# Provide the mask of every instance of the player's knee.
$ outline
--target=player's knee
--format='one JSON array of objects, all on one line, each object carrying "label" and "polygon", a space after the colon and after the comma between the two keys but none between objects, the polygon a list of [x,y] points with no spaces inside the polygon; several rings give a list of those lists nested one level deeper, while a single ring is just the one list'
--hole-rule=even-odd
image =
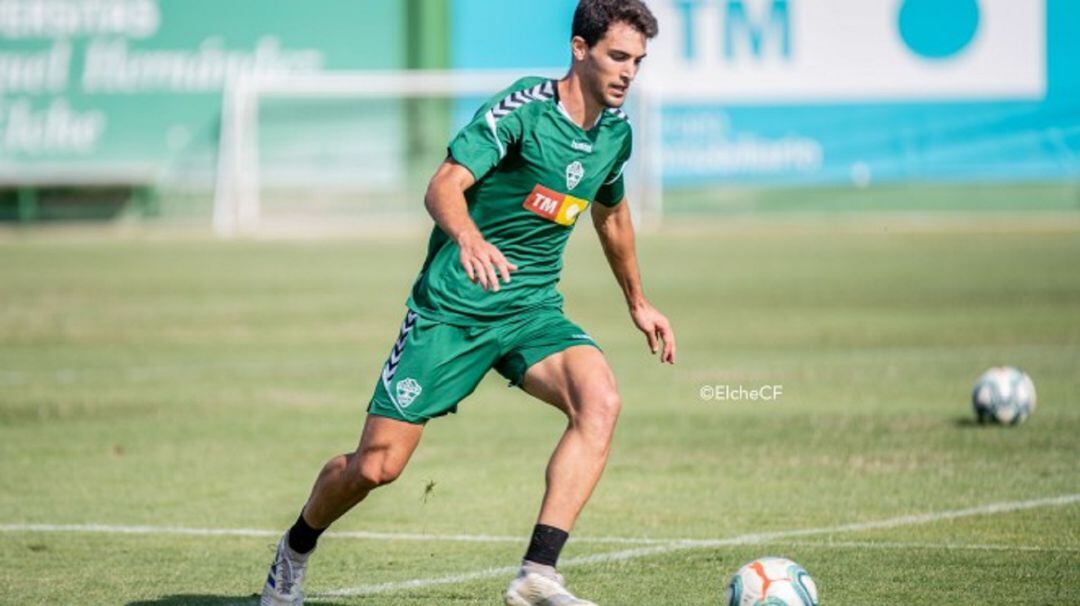
[{"label": "player's knee", "polygon": [[349,465],[349,458],[353,455],[349,454],[333,457],[324,465],[323,474],[335,476],[342,473],[347,473]]},{"label": "player's knee", "polygon": [[389,484],[398,478],[402,471],[402,467],[393,463],[385,456],[367,456],[359,459],[353,478],[356,487],[363,490],[369,490]]},{"label": "player's knee", "polygon": [[584,400],[576,417],[577,424],[589,435],[604,443],[609,442],[613,433],[622,405],[621,399],[617,391],[613,388],[606,388],[601,390],[597,390]]}]

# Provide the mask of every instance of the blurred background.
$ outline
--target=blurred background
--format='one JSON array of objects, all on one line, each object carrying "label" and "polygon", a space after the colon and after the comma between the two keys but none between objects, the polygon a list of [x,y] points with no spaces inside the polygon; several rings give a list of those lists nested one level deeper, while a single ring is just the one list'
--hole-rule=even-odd
[{"label": "blurred background", "polygon": [[[494,2],[486,0],[230,0],[6,0],[0,3],[0,222],[20,228],[61,224],[180,227],[232,235],[246,233],[303,233],[422,224],[421,194],[451,135],[487,97],[524,74],[560,76],[566,70],[573,0]],[[882,211],[1080,211],[1080,38],[1080,4],[1065,0],[652,0],[661,25],[632,98],[636,153],[631,178],[635,206],[646,226],[686,215]]]},{"label": "blurred background", "polygon": [[[647,295],[679,331],[678,366],[657,365],[629,320],[593,231],[584,225],[568,244],[562,281],[567,313],[602,344],[626,400],[611,463],[574,536],[714,539],[777,532],[778,544],[713,548],[574,569],[574,587],[607,606],[717,604],[721,579],[773,548],[810,570],[830,605],[925,604],[1080,603],[1080,35],[1080,2],[1073,0],[650,0],[661,29],[629,98],[636,148],[626,183],[642,234],[637,243]],[[369,396],[396,335],[431,225],[421,196],[452,135],[486,99],[524,75],[564,75],[575,0],[0,0],[0,536],[0,603],[230,606],[253,601],[280,531],[291,523],[326,457],[354,447]],[[333,530],[526,537],[543,489],[544,466],[565,419],[490,375],[454,415],[430,424],[406,474]],[[492,604],[506,579],[470,573],[516,562],[522,542],[406,541],[327,540],[309,590],[353,604]],[[980,427],[971,411],[972,384],[988,367],[1021,366],[1037,384],[1039,410],[1021,427]],[[791,543],[818,530],[883,519],[943,521]],[[771,402],[709,400],[702,388],[783,386],[783,397]],[[567,557],[590,556],[617,547],[571,540]],[[963,522],[953,512],[993,512]]]}]

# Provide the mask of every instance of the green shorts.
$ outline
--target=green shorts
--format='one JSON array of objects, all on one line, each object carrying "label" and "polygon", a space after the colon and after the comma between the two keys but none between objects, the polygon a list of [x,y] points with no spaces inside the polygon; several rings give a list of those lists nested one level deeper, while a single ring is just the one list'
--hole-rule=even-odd
[{"label": "green shorts", "polygon": [[383,368],[368,408],[369,413],[417,424],[456,411],[458,403],[472,393],[489,369],[494,368],[513,385],[520,385],[528,368],[546,357],[577,345],[599,346],[578,326],[566,318],[559,309],[549,308],[529,312],[502,322],[470,327],[451,325],[427,319],[410,309],[401,327],[399,335]]}]

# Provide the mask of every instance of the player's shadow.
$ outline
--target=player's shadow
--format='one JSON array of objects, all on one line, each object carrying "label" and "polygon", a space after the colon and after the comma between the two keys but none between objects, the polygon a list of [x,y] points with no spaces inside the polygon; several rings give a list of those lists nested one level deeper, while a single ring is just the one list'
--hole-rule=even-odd
[{"label": "player's shadow", "polygon": [[[203,595],[196,594],[179,594],[152,599],[129,602],[126,606],[257,606],[259,602],[259,596],[255,594],[244,596]],[[320,606],[345,606],[340,603],[319,601]]]}]

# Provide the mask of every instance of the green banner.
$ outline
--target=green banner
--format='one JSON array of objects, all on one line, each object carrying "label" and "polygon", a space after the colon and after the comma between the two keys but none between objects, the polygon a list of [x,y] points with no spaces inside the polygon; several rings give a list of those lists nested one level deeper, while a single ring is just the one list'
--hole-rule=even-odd
[{"label": "green banner", "polygon": [[240,71],[271,74],[308,73],[322,70],[400,68],[406,65],[404,2],[375,0],[0,0],[0,176],[34,172],[64,175],[106,169],[115,173],[156,174],[164,182],[206,184],[212,179],[218,137],[223,84]]}]

